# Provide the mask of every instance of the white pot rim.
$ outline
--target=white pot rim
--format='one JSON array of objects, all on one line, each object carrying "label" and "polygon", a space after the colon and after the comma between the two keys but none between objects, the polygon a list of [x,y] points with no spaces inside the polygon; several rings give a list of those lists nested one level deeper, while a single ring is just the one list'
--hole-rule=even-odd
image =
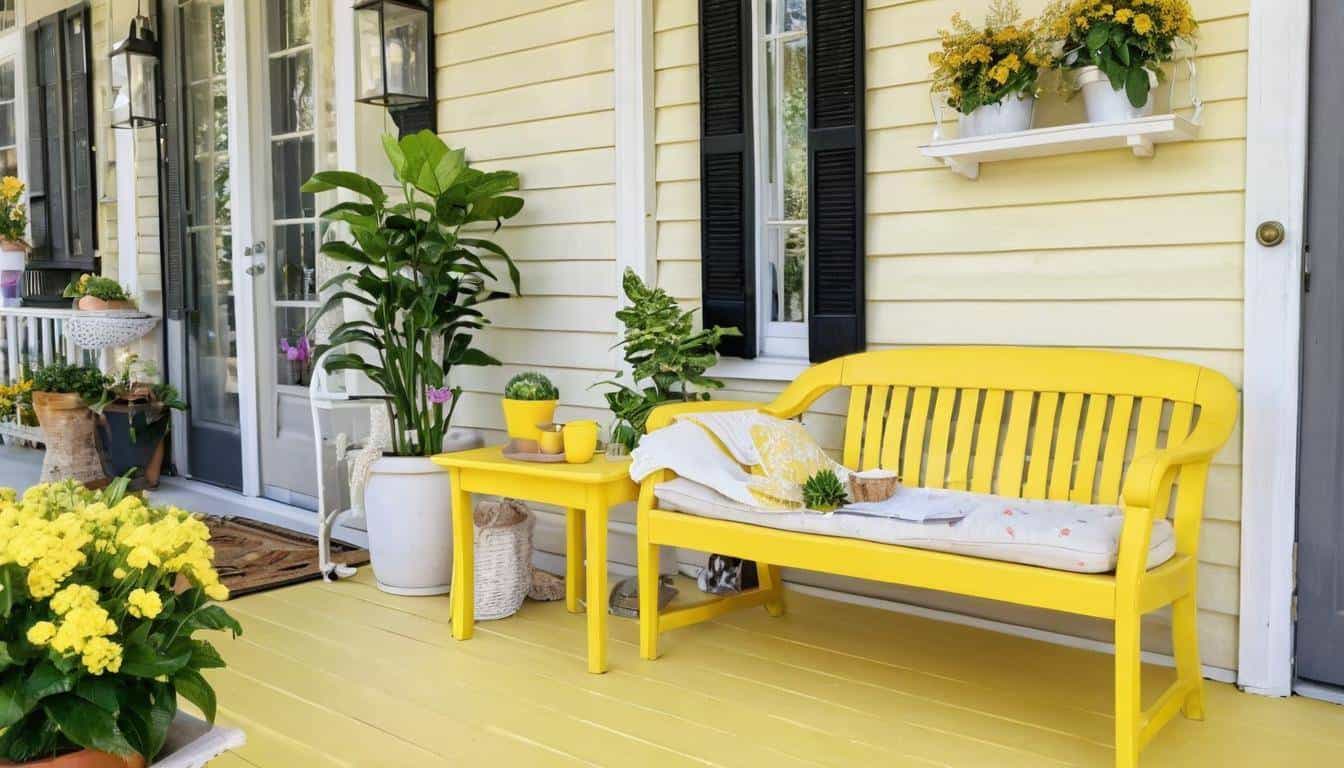
[{"label": "white pot rim", "polygon": [[430,457],[418,456],[384,456],[374,461],[370,467],[370,471],[377,474],[390,475],[416,475],[435,474],[446,471],[433,462]]},{"label": "white pot rim", "polygon": [[[1088,65],[1075,70],[1075,82],[1078,87],[1100,82],[1110,85],[1110,79],[1097,65]],[[1149,77],[1150,89],[1158,85],[1157,75],[1151,70],[1146,70]]]}]

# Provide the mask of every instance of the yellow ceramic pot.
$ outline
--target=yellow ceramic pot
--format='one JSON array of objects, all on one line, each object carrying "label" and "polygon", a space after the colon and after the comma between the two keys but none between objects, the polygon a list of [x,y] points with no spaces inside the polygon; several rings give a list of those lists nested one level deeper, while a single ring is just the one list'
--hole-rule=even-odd
[{"label": "yellow ceramic pot", "polygon": [[563,453],[564,447],[562,430],[564,425],[548,424],[539,430],[538,448],[541,453],[548,454],[558,454]]},{"label": "yellow ceramic pot", "polygon": [[533,401],[529,400],[517,400],[505,398],[502,405],[505,418],[507,431],[510,438],[530,440],[537,441],[541,432],[538,425],[553,422],[558,400]]},{"label": "yellow ceramic pot", "polygon": [[563,438],[566,463],[585,463],[592,459],[596,450],[598,427],[597,422],[589,420],[580,420],[567,423],[563,429]]}]

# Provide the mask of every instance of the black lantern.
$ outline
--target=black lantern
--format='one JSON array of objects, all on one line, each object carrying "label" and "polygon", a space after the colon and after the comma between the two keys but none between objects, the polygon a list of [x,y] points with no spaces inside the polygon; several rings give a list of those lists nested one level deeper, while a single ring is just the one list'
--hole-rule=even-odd
[{"label": "black lantern", "polygon": [[112,126],[118,128],[135,128],[163,124],[158,95],[158,82],[160,62],[160,48],[148,18],[138,14],[131,22],[127,37],[115,44],[110,54],[112,99]]},{"label": "black lantern", "polygon": [[430,12],[425,3],[418,0],[361,0],[354,7],[357,42],[357,101],[393,108],[424,104],[430,102],[430,39],[431,27]]}]

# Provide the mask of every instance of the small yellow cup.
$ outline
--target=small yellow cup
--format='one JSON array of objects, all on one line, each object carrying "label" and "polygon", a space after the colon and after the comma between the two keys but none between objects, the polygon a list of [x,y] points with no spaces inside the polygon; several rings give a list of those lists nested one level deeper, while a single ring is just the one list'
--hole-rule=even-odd
[{"label": "small yellow cup", "polygon": [[566,462],[575,464],[589,462],[593,457],[596,449],[598,430],[598,423],[589,419],[566,423],[563,429],[563,439]]},{"label": "small yellow cup", "polygon": [[562,431],[562,425],[552,424],[539,425],[538,448],[542,454],[561,454],[564,450],[564,443]]}]

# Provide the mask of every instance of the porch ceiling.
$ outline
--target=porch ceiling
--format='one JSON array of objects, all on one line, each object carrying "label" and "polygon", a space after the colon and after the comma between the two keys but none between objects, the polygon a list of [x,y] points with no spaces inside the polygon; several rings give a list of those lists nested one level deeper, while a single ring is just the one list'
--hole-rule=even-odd
[{"label": "porch ceiling", "polygon": [[[772,765],[997,766],[1111,766],[1111,661],[1107,655],[792,593],[787,616],[778,620],[753,610],[665,636],[661,661],[639,661],[636,623],[612,619],[611,672],[600,677],[584,672],[584,622],[558,603],[529,603],[512,619],[478,624],[475,639],[460,644],[449,637],[447,598],[399,598],[378,592],[366,568],[355,579],[335,584],[311,583],[230,601],[229,608],[246,626],[244,638],[218,643],[231,667],[210,674],[220,696],[222,719],[247,730],[249,744],[221,766],[382,765]],[[1274,700],[1238,693],[1232,686],[1209,683],[1207,722],[1176,721],[1144,752],[1144,767],[1328,764],[1344,749],[1344,708],[1304,699]],[[1172,674],[1166,668],[1146,667],[1145,681],[1153,692]]]}]

